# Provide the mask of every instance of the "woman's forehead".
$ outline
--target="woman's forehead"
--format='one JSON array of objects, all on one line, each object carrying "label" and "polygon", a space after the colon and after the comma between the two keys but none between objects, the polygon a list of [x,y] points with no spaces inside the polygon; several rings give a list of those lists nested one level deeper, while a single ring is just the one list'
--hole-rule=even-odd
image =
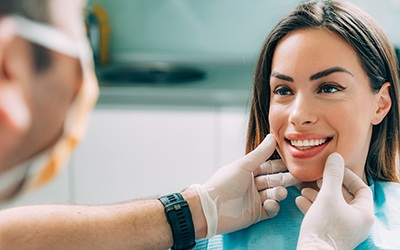
[{"label": "woman's forehead", "polygon": [[339,35],[334,32],[321,29],[306,29],[302,30],[298,30],[290,33],[279,42],[274,52],[272,60],[272,70],[278,71],[282,73],[286,70],[296,69],[300,70],[299,65],[301,65],[301,69],[308,68],[324,69],[327,68],[341,66],[341,67],[360,68],[361,66],[359,62],[357,54],[353,47]]}]

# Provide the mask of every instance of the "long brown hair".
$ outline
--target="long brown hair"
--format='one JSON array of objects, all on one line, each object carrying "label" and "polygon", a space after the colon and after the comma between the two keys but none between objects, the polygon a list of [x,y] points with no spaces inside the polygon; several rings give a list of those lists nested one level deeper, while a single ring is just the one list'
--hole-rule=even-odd
[{"label": "long brown hair", "polygon": [[[353,48],[356,52],[363,68],[370,80],[371,91],[377,93],[385,82],[390,82],[390,93],[392,104],[390,111],[380,124],[374,125],[366,165],[366,174],[373,179],[379,180],[399,182],[398,169],[396,162],[399,156],[400,135],[399,114],[399,77],[397,59],[393,48],[379,24],[365,12],[351,3],[332,1],[312,1],[300,5],[280,21],[271,32],[267,38],[260,54],[255,73],[253,95],[248,130],[246,151],[249,152],[259,145],[264,138],[270,131],[270,127],[268,118],[270,102],[270,80],[272,58],[277,44],[288,34],[296,30],[309,28],[326,29],[335,32],[345,39]],[[276,151],[270,159],[281,158]]]}]

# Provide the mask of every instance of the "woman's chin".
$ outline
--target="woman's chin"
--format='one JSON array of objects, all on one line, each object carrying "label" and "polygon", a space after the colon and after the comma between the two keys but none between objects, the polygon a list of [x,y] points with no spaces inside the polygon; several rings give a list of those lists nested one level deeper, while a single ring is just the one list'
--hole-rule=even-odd
[{"label": "woman's chin", "polygon": [[305,170],[304,168],[300,168],[292,169],[289,168],[289,172],[297,179],[303,182],[310,182],[315,181],[322,178],[323,174],[323,170],[309,169]]}]

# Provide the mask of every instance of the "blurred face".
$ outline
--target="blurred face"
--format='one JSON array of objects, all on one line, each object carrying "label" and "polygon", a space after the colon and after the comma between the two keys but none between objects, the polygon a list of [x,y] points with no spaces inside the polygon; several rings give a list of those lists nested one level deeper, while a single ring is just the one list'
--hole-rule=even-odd
[{"label": "blurred face", "polygon": [[379,95],[373,93],[369,86],[369,80],[360,63],[356,53],[350,45],[338,35],[329,31],[317,29],[305,29],[292,32],[280,41],[273,56],[270,81],[271,97],[269,119],[271,131],[276,137],[278,144],[277,150],[291,173],[301,181],[312,181],[321,178],[325,162],[329,154],[336,152],[340,153],[345,161],[345,165],[365,180],[364,168],[372,132],[372,126],[382,121],[376,115],[379,104]]},{"label": "blurred face", "polygon": [[[62,133],[65,117],[68,110],[82,83],[82,75],[80,63],[78,59],[50,50],[52,60],[52,64],[50,68],[44,72],[34,77],[32,92],[33,106],[37,108],[33,111],[34,126],[36,126],[36,131],[32,131],[32,143],[37,142],[42,142],[36,150],[41,151],[47,148],[56,142]],[[50,18],[54,26],[64,33],[77,43],[85,36],[84,30],[83,13],[83,1],[79,0],[69,1],[65,5],[65,1],[55,0],[50,1]],[[32,152],[33,155],[39,152]]]},{"label": "blurred face", "polygon": [[[85,132],[88,115],[94,105],[98,95],[98,87],[93,66],[92,57],[84,28],[83,13],[84,2],[80,0],[74,0],[66,2],[61,0],[51,0],[49,8],[50,24],[41,23],[16,15],[6,15],[0,18],[0,135],[2,139],[0,146],[0,175],[7,171],[6,175],[0,177],[7,180],[0,188],[0,201],[14,197],[19,193],[39,187],[50,180],[58,173]],[[41,64],[40,70],[35,64],[37,60],[35,54],[42,58],[46,56],[52,60]]]}]

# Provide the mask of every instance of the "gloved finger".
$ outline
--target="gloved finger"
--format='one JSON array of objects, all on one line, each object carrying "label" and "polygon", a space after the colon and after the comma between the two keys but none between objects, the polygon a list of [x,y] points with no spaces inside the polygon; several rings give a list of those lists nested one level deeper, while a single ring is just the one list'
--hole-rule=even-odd
[{"label": "gloved finger", "polygon": [[303,188],[301,191],[301,195],[307,199],[312,203],[314,202],[318,194],[318,191],[312,188]]},{"label": "gloved finger", "polygon": [[304,214],[306,214],[310,207],[311,207],[312,203],[312,202],[305,197],[303,196],[297,196],[295,200],[296,205],[300,211]]},{"label": "gloved finger", "polygon": [[[345,200],[349,205],[352,201],[353,201],[354,197],[352,193],[350,193],[348,189],[344,186],[342,186],[342,193]],[[317,185],[320,189],[321,188],[323,180],[322,179],[318,179],[320,180],[317,180]]]},{"label": "gloved finger", "polygon": [[266,137],[261,143],[259,146],[239,160],[240,161],[239,165],[245,170],[252,172],[268,159],[272,154],[274,151],[276,147],[276,142],[274,136],[270,134],[266,136]]},{"label": "gloved finger", "polygon": [[259,176],[260,175],[276,173],[281,172],[286,172],[287,170],[287,168],[281,159],[277,159],[275,160],[271,160],[267,161],[262,164],[256,169],[253,172],[255,176]]},{"label": "gloved finger", "polygon": [[361,206],[367,207],[371,209],[373,209],[373,205],[371,204],[372,198],[372,194],[370,189],[362,180],[362,179],[350,170],[346,168],[345,171],[343,184],[346,189],[355,197],[351,203],[357,202],[357,206]]},{"label": "gloved finger", "polygon": [[284,200],[287,196],[288,193],[286,188],[282,187],[283,186],[279,186],[277,187],[263,190],[259,192],[261,202],[263,202],[266,200],[270,199],[278,201]]},{"label": "gloved finger", "polygon": [[343,183],[344,187],[351,193],[354,194],[359,190],[363,188],[368,188],[368,187],[362,180],[362,179],[349,169],[346,169],[344,174],[344,178]]},{"label": "gloved finger", "polygon": [[353,194],[348,191],[345,186],[342,186],[342,193],[345,200],[348,204],[352,204],[350,203],[352,202],[354,198]]},{"label": "gloved finger", "polygon": [[255,178],[255,184],[258,191],[279,186],[284,186],[284,187],[296,185],[300,183],[300,181],[293,177],[289,172],[284,172],[286,173],[279,173],[267,175],[263,175],[256,177]]},{"label": "gloved finger", "polygon": [[264,211],[263,212],[261,218],[263,220],[268,218],[272,218],[276,216],[278,213],[280,209],[279,203],[277,201],[273,200],[266,200],[263,204]]},{"label": "gloved finger", "polygon": [[321,193],[325,195],[336,195],[341,193],[341,189],[343,181],[344,169],[344,161],[341,155],[337,153],[332,153],[332,154],[328,156],[323,174],[323,181],[320,192]]},{"label": "gloved finger", "polygon": [[323,179],[318,179],[316,182],[317,185],[320,190],[322,185]]}]

